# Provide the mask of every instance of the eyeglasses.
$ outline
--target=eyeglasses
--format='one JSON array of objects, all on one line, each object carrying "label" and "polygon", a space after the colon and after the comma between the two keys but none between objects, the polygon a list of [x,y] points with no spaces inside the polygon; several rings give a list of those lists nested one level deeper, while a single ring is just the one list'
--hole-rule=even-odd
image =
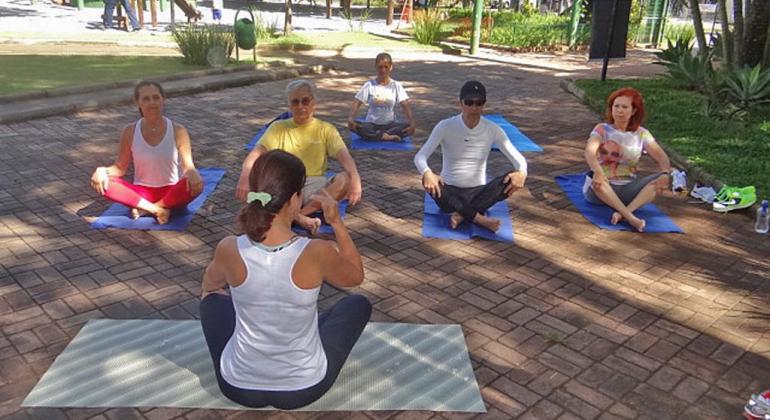
[{"label": "eyeglasses", "polygon": [[314,98],[310,97],[304,97],[300,99],[295,98],[290,100],[290,102],[291,106],[295,106],[295,107],[300,105],[307,106],[311,104]]},{"label": "eyeglasses", "polygon": [[607,156],[608,155],[614,158],[616,158],[620,157],[620,153],[618,152],[608,152],[607,150],[603,149],[599,149],[599,154],[603,156]]},{"label": "eyeglasses", "polygon": [[484,99],[473,100],[469,99],[464,99],[463,102],[465,106],[474,106],[480,107],[485,105],[486,100]]}]

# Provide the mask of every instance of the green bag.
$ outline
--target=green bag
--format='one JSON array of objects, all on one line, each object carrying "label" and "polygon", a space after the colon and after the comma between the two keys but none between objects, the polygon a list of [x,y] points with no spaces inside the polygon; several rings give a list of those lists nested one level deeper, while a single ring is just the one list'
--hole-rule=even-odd
[{"label": "green bag", "polygon": [[234,28],[235,37],[237,45],[240,49],[253,49],[257,42],[255,31],[255,25],[253,21],[247,18],[242,18],[235,21]]}]

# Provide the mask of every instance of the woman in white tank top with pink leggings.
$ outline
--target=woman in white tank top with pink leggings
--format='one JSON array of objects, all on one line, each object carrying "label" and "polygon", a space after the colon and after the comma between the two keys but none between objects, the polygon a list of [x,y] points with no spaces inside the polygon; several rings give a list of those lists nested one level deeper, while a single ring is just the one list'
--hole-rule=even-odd
[{"label": "woman in white tank top with pink leggings", "polygon": [[280,409],[294,409],[312,403],[329,390],[371,315],[371,304],[364,296],[352,294],[343,298],[325,313],[318,315],[317,299],[324,280],[336,287],[355,287],[363,281],[364,273],[361,257],[339,215],[337,202],[328,196],[313,197],[321,202],[325,219],[333,228],[337,242],[296,236],[291,227],[303,203],[302,191],[305,181],[305,167],[300,159],[282,150],[273,150],[259,157],[250,171],[247,204],[240,212],[238,222],[245,235],[225,237],[217,246],[214,257],[203,276],[200,318],[220,389],[226,397],[240,404],[251,407],[271,406]]},{"label": "woman in white tank top with pink leggings", "polygon": [[[94,172],[91,179],[91,185],[100,194],[111,200],[129,207],[133,218],[138,218],[141,212],[149,213],[155,217],[160,225],[167,223],[171,209],[184,207],[200,194],[203,188],[203,182],[193,162],[189,134],[184,127],[163,116],[165,95],[160,83],[144,81],[138,84],[134,91],[134,98],[142,117],[136,123],[128,125],[122,132],[118,157],[112,166],[98,167]],[[132,161],[134,168],[134,179],[132,183],[122,179]]]}]

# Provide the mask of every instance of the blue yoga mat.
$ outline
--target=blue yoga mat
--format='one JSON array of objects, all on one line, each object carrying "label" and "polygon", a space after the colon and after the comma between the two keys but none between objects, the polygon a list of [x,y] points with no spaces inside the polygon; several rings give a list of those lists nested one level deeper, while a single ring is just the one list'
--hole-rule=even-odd
[{"label": "blue yoga mat", "polygon": [[[501,114],[491,114],[483,116],[501,127],[508,137],[516,149],[520,152],[541,152],[543,149],[535,143],[528,137],[524,134],[514,125],[508,121]],[[493,145],[492,150],[498,150],[498,148]]]},{"label": "blue yoga mat", "polygon": [[[385,141],[378,141],[366,140],[356,133],[351,131],[350,134],[351,143],[350,148],[353,150],[413,150],[414,148],[411,136],[404,137],[401,142]],[[355,120],[358,122],[364,122],[364,120]]]},{"label": "blue yoga mat", "polygon": [[[562,175],[556,176],[556,181],[579,212],[592,223],[603,229],[618,231],[629,231],[638,232],[634,228],[625,221],[613,226],[610,222],[613,211],[609,206],[592,204],[585,199],[582,189],[585,182],[586,173]],[[648,204],[633,212],[636,216],[646,221],[644,233],[683,233],[683,230],[653,204]]]},{"label": "blue yoga mat", "polygon": [[[316,212],[309,217],[316,217],[321,219],[322,223],[317,233],[324,234],[328,234],[330,235],[334,233],[333,229],[330,225],[326,224],[325,220],[322,212]],[[339,205],[339,211],[341,219],[345,220],[344,219],[346,215],[346,211],[348,204],[348,200],[343,200],[338,203]],[[304,229],[295,225],[292,229],[295,232],[301,234],[307,234],[308,232]]]},{"label": "blue yoga mat", "polygon": [[291,112],[288,111],[281,114],[263,126],[254,136],[246,146],[246,150],[252,150],[258,142],[259,140],[273,122],[280,120],[290,119],[292,116]]},{"label": "blue yoga mat", "polygon": [[376,141],[366,140],[354,132],[351,132],[351,144],[350,146],[351,150],[404,150],[406,151],[414,149],[411,136],[405,137],[400,142],[388,141]]},{"label": "blue yoga mat", "polygon": [[459,225],[456,229],[452,229],[450,225],[450,216],[442,212],[433,199],[427,194],[424,195],[424,209],[423,230],[422,232],[424,237],[456,240],[469,240],[474,237],[478,237],[490,240],[504,242],[513,242],[513,228],[509,213],[507,203],[503,201],[497,203],[488,210],[485,215],[499,219],[502,223],[500,228],[496,233],[475,224],[471,222],[465,221]]},{"label": "blue yoga mat", "polygon": [[225,174],[226,170],[221,168],[202,168],[198,170],[204,182],[204,191],[184,209],[173,210],[168,224],[160,225],[156,222],[155,217],[147,216],[141,217],[135,220],[130,217],[130,209],[120,204],[114,204],[110,207],[91,224],[92,229],[115,228],[137,230],[171,230],[180,231],[184,230],[197,211],[215,189],[217,185]]}]

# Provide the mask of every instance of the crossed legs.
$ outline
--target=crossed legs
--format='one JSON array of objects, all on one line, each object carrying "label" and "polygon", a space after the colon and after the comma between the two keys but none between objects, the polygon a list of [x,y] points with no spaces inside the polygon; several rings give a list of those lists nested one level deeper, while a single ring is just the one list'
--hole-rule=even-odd
[{"label": "crossed legs", "polygon": [[[598,204],[603,203],[614,209],[610,222],[614,225],[625,219],[639,232],[643,232],[646,226],[646,221],[635,216],[634,212],[644,205],[653,202],[657,195],[657,188],[654,182],[662,174],[655,174],[633,181],[632,183],[624,185],[612,185],[608,182],[603,183],[599,188],[592,188],[588,190],[594,194],[587,193],[586,197],[588,201]],[[601,203],[596,203],[596,200],[590,195],[594,195]]]},{"label": "crossed legs", "polygon": [[300,226],[310,232],[313,233],[320,227],[321,223],[320,219],[311,217],[311,215],[321,210],[321,206],[320,202],[312,199],[312,196],[319,193],[323,194],[325,193],[338,202],[348,195],[349,181],[349,177],[343,172],[335,175],[328,181],[322,177],[316,177],[308,178],[303,189],[303,206],[295,221]]},{"label": "crossed legs", "polygon": [[440,197],[432,197],[443,212],[450,214],[450,226],[455,230],[463,221],[468,220],[494,232],[500,229],[501,220],[483,215],[486,211],[496,203],[506,199],[505,189],[506,185],[504,181],[505,175],[494,179],[486,185],[468,188],[462,188],[446,184],[442,185]]},{"label": "crossed legs", "polygon": [[132,209],[131,214],[133,218],[137,218],[143,212],[153,215],[160,225],[168,222],[171,209],[184,206],[191,202],[195,197],[189,191],[186,178],[179,180],[176,184],[163,187],[149,187],[132,184],[120,178],[110,176],[108,187],[103,195],[112,201],[122,204]]}]

